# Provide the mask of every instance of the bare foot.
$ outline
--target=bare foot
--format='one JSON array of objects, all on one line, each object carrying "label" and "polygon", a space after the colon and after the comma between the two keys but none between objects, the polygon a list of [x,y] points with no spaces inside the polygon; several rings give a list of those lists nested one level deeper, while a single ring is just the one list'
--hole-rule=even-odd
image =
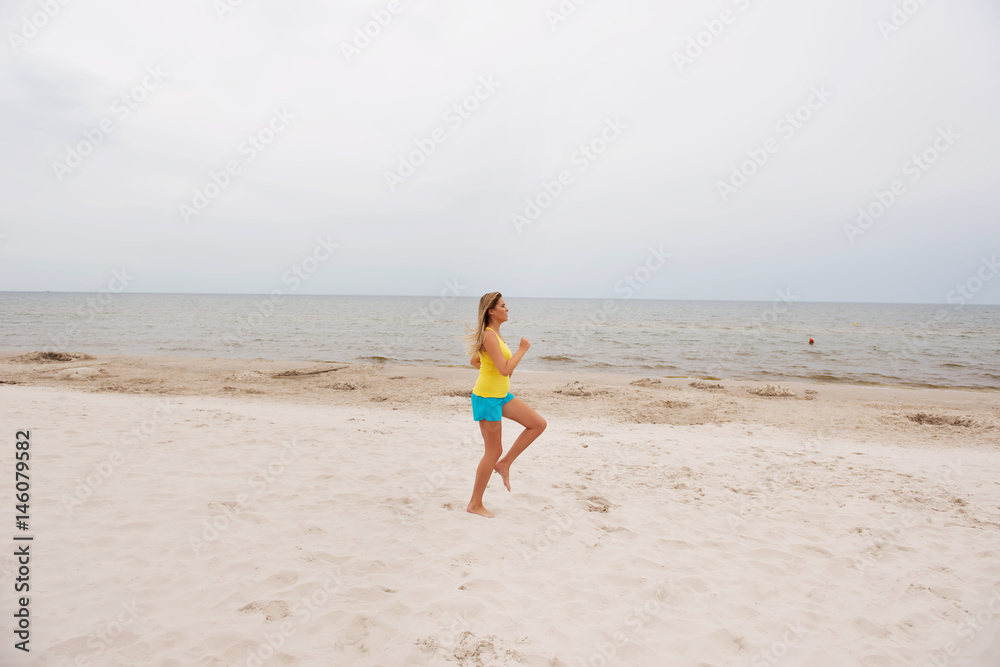
[{"label": "bare foot", "polygon": [[511,491],[511,487],[509,481],[509,472],[510,464],[504,464],[498,461],[494,467],[494,471],[500,474],[503,482],[509,493]]},{"label": "bare foot", "polygon": [[474,506],[471,503],[467,508],[467,512],[480,515],[486,517],[490,518],[494,518],[494,514],[488,510],[482,505]]}]

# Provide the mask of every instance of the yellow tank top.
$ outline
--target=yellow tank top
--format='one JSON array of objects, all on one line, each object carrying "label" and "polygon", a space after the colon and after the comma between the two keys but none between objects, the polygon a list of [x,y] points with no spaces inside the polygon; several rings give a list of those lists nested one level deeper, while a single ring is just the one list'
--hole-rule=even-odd
[{"label": "yellow tank top", "polygon": [[[478,378],[472,392],[481,397],[489,397],[502,398],[506,396],[509,391],[510,382],[509,377],[501,375],[489,355],[484,349],[480,349],[479,356],[481,364]],[[507,360],[511,359],[512,353],[502,338],[497,335],[502,353]],[[492,331],[492,328],[486,327]]]}]

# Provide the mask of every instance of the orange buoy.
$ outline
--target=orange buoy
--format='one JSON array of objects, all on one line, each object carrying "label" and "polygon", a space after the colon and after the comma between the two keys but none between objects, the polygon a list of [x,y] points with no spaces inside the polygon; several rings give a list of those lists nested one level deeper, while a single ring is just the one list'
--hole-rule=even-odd
[{"label": "orange buoy", "polygon": [[814,344],[814,340],[815,339],[811,338],[809,340],[809,345],[813,345]]}]

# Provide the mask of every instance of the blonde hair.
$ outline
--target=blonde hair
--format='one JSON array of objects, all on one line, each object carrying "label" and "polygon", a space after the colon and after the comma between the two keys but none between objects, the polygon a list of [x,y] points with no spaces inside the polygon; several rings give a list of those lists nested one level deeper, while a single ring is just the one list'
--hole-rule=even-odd
[{"label": "blonde hair", "polygon": [[467,326],[467,334],[465,338],[467,354],[471,356],[478,354],[482,348],[484,331],[486,330],[489,316],[488,311],[496,306],[502,296],[501,292],[490,292],[482,296],[480,300],[476,327],[469,329]]}]

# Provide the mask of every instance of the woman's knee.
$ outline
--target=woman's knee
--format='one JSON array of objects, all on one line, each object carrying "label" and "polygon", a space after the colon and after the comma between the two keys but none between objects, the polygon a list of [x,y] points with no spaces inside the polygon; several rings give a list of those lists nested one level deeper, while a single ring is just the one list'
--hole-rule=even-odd
[{"label": "woman's knee", "polygon": [[547,426],[547,422],[543,417],[539,416],[537,421],[533,428],[539,431],[539,433],[543,432]]}]

